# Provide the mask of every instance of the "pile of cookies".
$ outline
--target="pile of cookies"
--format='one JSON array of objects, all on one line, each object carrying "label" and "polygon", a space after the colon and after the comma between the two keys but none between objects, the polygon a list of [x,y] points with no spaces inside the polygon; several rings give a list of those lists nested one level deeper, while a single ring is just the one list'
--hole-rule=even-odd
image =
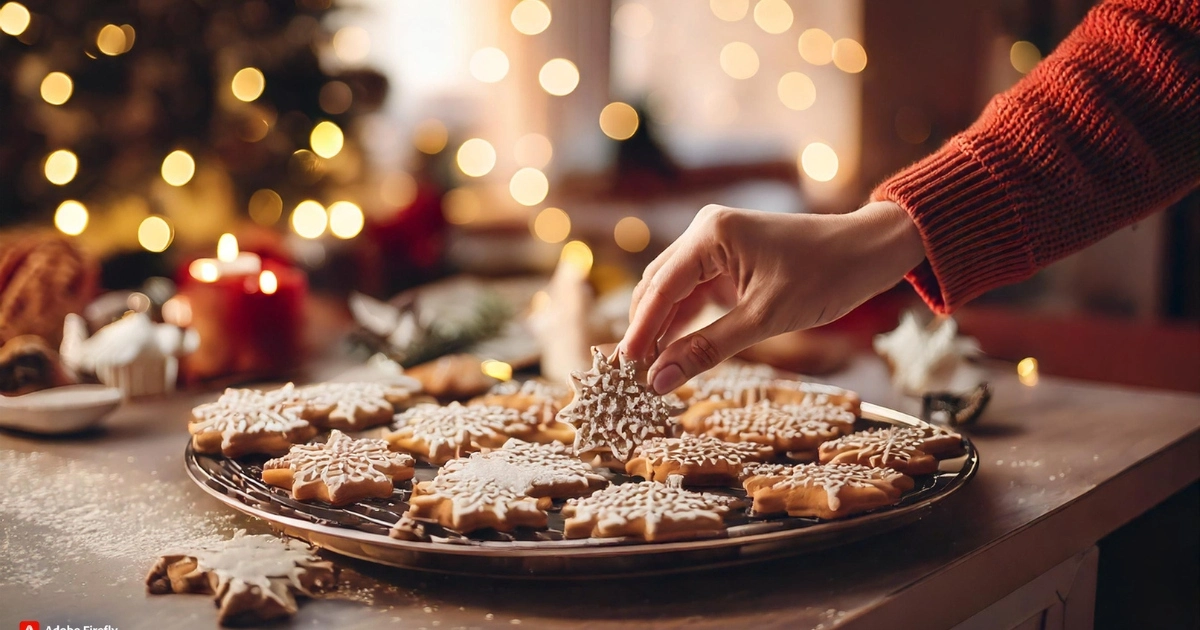
[{"label": "pile of cookies", "polygon": [[[562,534],[565,538],[627,537],[651,542],[723,535],[728,515],[749,504],[751,518],[782,515],[836,519],[895,504],[915,485],[913,477],[936,472],[939,459],[961,454],[961,436],[934,428],[889,428],[855,431],[861,401],[854,392],[805,382],[765,366],[729,362],[691,381],[670,396],[657,396],[647,389],[634,363],[593,350],[593,367],[573,374],[568,386],[538,380],[502,383],[477,398],[443,405],[429,401],[417,383],[328,383],[268,391],[228,390],[218,401],[194,408],[191,428],[194,451],[236,458],[254,454],[275,456],[262,466],[262,482],[289,490],[293,499],[342,506],[370,498],[387,498],[412,479],[406,513],[392,531],[393,536],[412,539],[425,523],[461,534],[545,529],[556,511],[563,517]],[[381,436],[355,438],[346,433],[384,426]],[[414,481],[416,466],[437,467],[435,476]],[[323,441],[308,442],[326,428],[331,432]]]}]

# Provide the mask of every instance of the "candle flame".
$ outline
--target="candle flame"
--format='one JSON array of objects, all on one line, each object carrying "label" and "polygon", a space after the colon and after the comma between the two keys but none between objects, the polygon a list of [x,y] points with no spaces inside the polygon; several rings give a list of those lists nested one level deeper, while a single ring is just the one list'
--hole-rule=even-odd
[{"label": "candle flame", "polygon": [[278,280],[276,275],[270,270],[263,270],[259,276],[259,285],[263,294],[270,295],[276,293],[278,286]]},{"label": "candle flame", "polygon": [[220,236],[217,247],[217,257],[219,261],[228,263],[236,260],[239,254],[239,249],[237,240],[235,236],[229,233],[225,233]]},{"label": "candle flame", "polygon": [[215,282],[220,276],[219,270],[216,264],[210,259],[199,259],[192,262],[189,266],[189,274],[194,278],[202,282],[209,283]]}]

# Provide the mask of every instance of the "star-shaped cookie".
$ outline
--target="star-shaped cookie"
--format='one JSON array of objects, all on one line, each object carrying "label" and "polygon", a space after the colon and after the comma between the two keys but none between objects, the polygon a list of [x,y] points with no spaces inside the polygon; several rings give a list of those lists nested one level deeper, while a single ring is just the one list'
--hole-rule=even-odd
[{"label": "star-shaped cookie", "polygon": [[189,430],[193,437],[192,442],[194,451],[209,454],[220,452],[227,457],[237,457],[253,453],[276,455],[286,452],[292,444],[304,442],[316,434],[316,428],[304,418],[305,406],[289,383],[283,388],[266,392],[249,389],[228,389],[216,402],[200,405],[193,409]]},{"label": "star-shaped cookie", "polygon": [[822,463],[854,463],[869,466],[889,467],[909,475],[931,474],[937,470],[939,457],[957,453],[961,447],[961,438],[959,434],[936,428],[904,427],[891,427],[852,433],[824,443],[819,447],[819,458]]},{"label": "star-shaped cookie", "polygon": [[287,455],[265,462],[261,476],[265,483],[290,489],[293,499],[300,501],[318,499],[336,506],[342,506],[369,497],[385,498],[391,496],[395,482],[411,479],[414,474],[414,459],[409,455],[390,451],[386,441],[375,439],[353,439],[335,428],[325,443],[293,445]]},{"label": "star-shaped cookie", "polygon": [[775,454],[771,448],[748,442],[728,442],[713,437],[685,434],[677,438],[652,438],[635,447],[632,458],[626,465],[627,474],[641,477],[649,481],[665,482],[673,475],[681,475],[683,485],[733,485],[738,479],[745,463],[760,461]]},{"label": "star-shaped cookie", "polygon": [[518,410],[495,406],[466,406],[453,402],[446,406],[431,404],[420,404],[397,416],[393,424],[394,431],[387,433],[384,437],[393,448],[407,452],[433,464],[443,464],[453,458],[483,449],[500,447],[511,437],[526,438],[535,430]]},{"label": "star-shaped cookie", "polygon": [[637,537],[649,542],[713,536],[723,534],[726,528],[723,518],[734,500],[714,494],[696,492],[656,482],[645,482],[610,486],[587,497],[568,501],[562,512],[565,517],[564,536],[568,538],[607,537]]},{"label": "star-shaped cookie", "polygon": [[760,514],[787,513],[794,517],[842,518],[877,508],[897,503],[903,493],[915,487],[911,478],[893,469],[862,466],[855,464],[802,464],[786,468],[763,467],[743,482],[747,495],[752,498],[754,511]]},{"label": "star-shaped cookie", "polygon": [[413,379],[407,379],[413,382],[410,386],[369,382],[327,382],[296,388],[296,394],[305,404],[305,416],[320,427],[348,430],[360,430],[384,424],[393,418],[394,413],[409,405],[420,392],[420,384]]}]

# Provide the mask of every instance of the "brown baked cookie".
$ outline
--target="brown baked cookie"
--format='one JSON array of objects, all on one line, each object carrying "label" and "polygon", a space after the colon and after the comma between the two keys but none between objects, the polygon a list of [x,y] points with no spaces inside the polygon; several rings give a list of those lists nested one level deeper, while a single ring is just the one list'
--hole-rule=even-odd
[{"label": "brown baked cookie", "polygon": [[959,434],[935,428],[890,427],[852,433],[822,444],[818,450],[821,463],[854,463],[866,466],[891,468],[912,476],[934,473],[937,469],[939,458],[957,454],[961,451],[961,438]]},{"label": "brown baked cookie", "polygon": [[756,444],[728,442],[713,437],[685,434],[677,438],[652,438],[635,447],[632,458],[626,465],[627,474],[653,481],[666,482],[671,475],[681,475],[683,484],[695,486],[724,486],[735,485],[745,463],[770,458],[774,453],[773,449]]},{"label": "brown baked cookie", "polygon": [[219,452],[228,457],[237,457],[254,453],[281,455],[287,452],[292,445],[305,442],[316,434],[317,429],[303,417],[304,409],[303,403],[295,394],[294,388],[290,384],[280,389],[266,392],[248,389],[229,389],[215,402],[196,406],[192,412],[192,420],[189,424],[193,448],[196,452],[210,454]]},{"label": "brown baked cookie", "polygon": [[557,420],[557,413],[571,401],[573,393],[569,387],[538,379],[522,381],[510,380],[496,385],[487,394],[472,399],[468,405],[498,406],[516,409],[537,428],[528,440],[541,443],[573,443],[575,431],[573,426]]},{"label": "brown baked cookie", "polygon": [[759,514],[772,514],[785,512],[791,516],[830,519],[842,518],[899,502],[903,493],[914,488],[914,481],[909,477],[889,468],[874,468],[852,464],[802,464],[782,469],[764,468],[743,481],[747,494],[753,501],[753,510]]},{"label": "brown baked cookie", "polygon": [[451,460],[440,469],[439,474],[467,475],[491,479],[514,492],[536,498],[562,499],[585,496],[608,484],[608,480],[595,472],[591,466],[568,453],[568,447],[561,445],[547,445],[524,442],[514,439],[507,442],[502,448],[473,454],[468,457]]},{"label": "brown baked cookie", "polygon": [[316,499],[338,506],[346,505],[369,497],[386,498],[391,496],[395,483],[411,479],[414,474],[414,459],[409,455],[390,451],[386,441],[375,439],[353,439],[335,428],[325,443],[294,445],[285,456],[267,461],[263,466],[262,479],[267,484],[290,489],[293,500],[304,501]]},{"label": "brown baked cookie", "polygon": [[733,501],[728,497],[691,491],[657,482],[644,482],[610,486],[587,497],[568,501],[561,512],[565,516],[564,533],[565,538],[610,537],[631,537],[653,542],[719,536],[725,532],[726,526],[723,519]]},{"label": "brown baked cookie", "polygon": [[712,400],[730,401],[740,406],[766,401],[782,404],[830,404],[842,407],[857,416],[860,412],[861,400],[856,393],[833,386],[802,381],[793,374],[780,371],[766,365],[729,360],[693,378],[674,392],[685,402],[691,404]]},{"label": "brown baked cookie", "polygon": [[384,436],[393,449],[410,453],[425,461],[440,465],[454,458],[487,448],[499,448],[511,437],[525,439],[534,432],[534,428],[517,410],[494,406],[465,406],[455,402],[445,406],[430,404],[419,404],[396,417],[392,425],[394,430]]},{"label": "brown baked cookie", "polygon": [[499,531],[511,531],[519,527],[543,528],[547,526],[547,514],[539,505],[539,500],[518,492],[493,478],[455,471],[440,472],[434,480],[417,484],[406,515],[414,519],[432,520],[447,528],[464,534],[486,528],[493,528]]},{"label": "brown baked cookie", "polygon": [[766,446],[781,454],[789,454],[798,459],[807,453],[810,460],[816,460],[816,450],[822,443],[853,431],[856,418],[853,413],[841,407],[828,404],[780,405],[764,401],[747,406],[738,406],[731,401],[712,400],[697,403],[679,419],[687,432],[706,435],[732,442],[749,442]]},{"label": "brown baked cookie", "polygon": [[305,407],[304,416],[319,427],[348,430],[360,430],[384,424],[392,420],[395,413],[408,407],[420,393],[419,384],[414,380],[412,387],[370,382],[327,382],[296,388],[295,393]]},{"label": "brown baked cookie", "polygon": [[432,361],[407,369],[405,374],[414,378],[421,383],[426,393],[442,400],[461,400],[482,394],[499,382],[482,371],[482,361],[477,357],[466,354],[445,355]]},{"label": "brown baked cookie", "polygon": [[32,231],[18,230],[0,235],[0,345],[19,335],[35,335],[45,340],[48,346],[55,348],[61,343],[65,316],[71,313],[81,313],[96,293],[98,287],[99,267],[95,260],[88,256],[70,239],[52,231]]},{"label": "brown baked cookie", "polygon": [[161,556],[146,578],[147,589],[150,594],[193,593],[213,595],[218,607],[217,621],[221,625],[251,625],[288,617],[298,611],[297,594],[312,597],[335,587],[336,577],[334,566],[314,555],[310,547],[292,539],[283,539],[270,535],[246,535],[244,530],[238,530],[231,539],[217,544],[169,553]]}]

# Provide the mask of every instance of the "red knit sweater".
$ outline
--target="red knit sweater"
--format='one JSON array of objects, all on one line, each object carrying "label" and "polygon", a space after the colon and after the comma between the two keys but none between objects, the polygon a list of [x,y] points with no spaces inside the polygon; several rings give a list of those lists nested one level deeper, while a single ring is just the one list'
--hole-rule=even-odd
[{"label": "red knit sweater", "polygon": [[991,288],[1025,279],[1043,267],[1177,201],[1200,184],[1200,0],[1110,0],[1093,9],[1063,43],[1013,88],[993,98],[978,121],[931,155],[888,179],[873,192],[872,199],[895,201],[911,215],[924,241],[927,259],[906,276],[934,311],[947,313]]}]

